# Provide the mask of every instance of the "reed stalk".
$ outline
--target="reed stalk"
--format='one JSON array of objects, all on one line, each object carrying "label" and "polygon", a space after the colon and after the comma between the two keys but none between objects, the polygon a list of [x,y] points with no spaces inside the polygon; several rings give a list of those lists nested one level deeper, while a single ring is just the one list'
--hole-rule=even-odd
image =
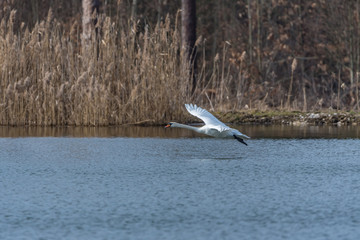
[{"label": "reed stalk", "polygon": [[290,107],[290,100],[292,92],[293,84],[294,72],[297,66],[297,62],[296,58],[294,58],[291,66],[291,75],[289,87],[287,97],[286,107],[289,109]]}]

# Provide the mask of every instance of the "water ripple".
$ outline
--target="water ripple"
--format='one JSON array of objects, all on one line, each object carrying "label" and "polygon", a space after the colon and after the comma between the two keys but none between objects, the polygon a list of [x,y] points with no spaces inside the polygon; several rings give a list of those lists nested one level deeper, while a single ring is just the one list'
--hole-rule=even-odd
[{"label": "water ripple", "polygon": [[360,139],[261,139],[249,140],[249,146],[240,145],[236,141],[205,138],[162,139],[158,138],[16,138],[12,139],[0,139],[0,239],[51,239],[55,236],[59,239],[267,239],[357,239],[360,235],[360,197],[358,193],[360,189]]}]

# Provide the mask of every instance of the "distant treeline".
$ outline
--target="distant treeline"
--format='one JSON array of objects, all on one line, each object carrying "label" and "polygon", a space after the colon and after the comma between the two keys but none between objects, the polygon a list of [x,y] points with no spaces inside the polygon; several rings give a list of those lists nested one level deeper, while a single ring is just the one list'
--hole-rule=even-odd
[{"label": "distant treeline", "polygon": [[218,111],[250,109],[279,109],[311,111],[324,109],[359,110],[360,38],[360,0],[267,1],[259,0],[235,1],[197,0],[197,88],[192,91],[187,70],[190,66],[180,62],[181,48],[179,11],[182,1],[149,0],[143,1],[99,0],[99,12],[94,23],[90,40],[85,47],[82,41],[82,1],[68,0],[0,1],[0,125],[102,125],[132,123],[161,123],[171,120],[186,120],[182,103],[193,102]]}]

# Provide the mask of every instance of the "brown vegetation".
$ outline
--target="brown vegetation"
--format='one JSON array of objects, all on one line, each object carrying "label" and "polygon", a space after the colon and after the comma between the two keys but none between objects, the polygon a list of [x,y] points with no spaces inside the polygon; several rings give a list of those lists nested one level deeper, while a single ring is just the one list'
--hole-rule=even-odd
[{"label": "brown vegetation", "polygon": [[[2,102],[0,106],[0,124],[5,125],[102,125],[132,123],[141,121],[162,122],[166,119],[179,118],[183,112],[178,104],[189,101],[188,86],[186,72],[180,72],[180,68],[177,55],[180,48],[179,33],[175,30],[171,29],[169,19],[158,25],[150,31],[146,30],[142,33],[138,32],[136,24],[132,25],[127,31],[120,29],[107,17],[99,18],[98,24],[102,34],[98,40],[94,35],[90,42],[91,46],[86,48],[91,51],[83,54],[79,51],[80,33],[63,34],[60,24],[53,18],[50,10],[46,21],[39,22],[30,32],[27,28],[20,30],[18,34],[13,33],[13,20],[16,12],[12,11],[8,19],[3,19],[0,30],[0,56],[1,65],[0,74],[1,78],[0,95]],[[71,31],[76,31],[75,25]]]},{"label": "brown vegetation", "polygon": [[[169,120],[184,120],[184,103],[193,102],[213,110],[222,111],[249,109],[283,109],[308,111],[321,109],[350,110],[359,110],[360,34],[360,0],[344,1],[339,0],[329,1],[318,0],[308,1],[198,1],[198,31],[203,37],[198,39],[198,79],[196,89],[192,92],[186,65],[182,67],[179,58],[181,50],[177,5],[160,1],[160,7],[155,7],[159,0],[137,5],[137,19],[131,19],[132,6],[124,1],[108,1],[102,6],[96,27],[98,34],[92,34],[87,48],[82,47],[80,1],[56,1],[58,6],[50,6],[48,1],[38,0],[22,2],[14,0],[0,2],[0,125],[107,125],[129,123],[162,123]],[[42,12],[41,3],[48,11]]]}]

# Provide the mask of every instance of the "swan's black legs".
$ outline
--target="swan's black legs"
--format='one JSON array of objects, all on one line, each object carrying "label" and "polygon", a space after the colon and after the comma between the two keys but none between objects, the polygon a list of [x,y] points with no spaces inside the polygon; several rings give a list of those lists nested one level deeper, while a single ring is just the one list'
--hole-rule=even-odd
[{"label": "swan's black legs", "polygon": [[233,135],[235,139],[244,144],[247,146],[248,144],[246,142],[245,143],[243,139],[238,137],[235,135]]}]

